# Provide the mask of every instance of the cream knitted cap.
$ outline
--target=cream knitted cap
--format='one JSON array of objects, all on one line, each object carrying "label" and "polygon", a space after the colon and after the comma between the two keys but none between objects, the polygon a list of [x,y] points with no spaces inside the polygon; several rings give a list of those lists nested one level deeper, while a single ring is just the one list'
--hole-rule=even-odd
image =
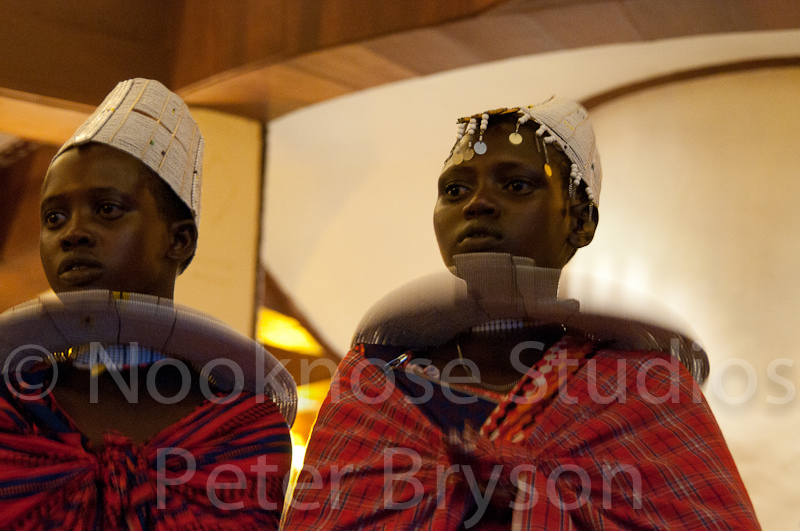
[{"label": "cream knitted cap", "polygon": [[121,81],[94,112],[59,150],[53,160],[72,147],[94,142],[108,145],[126,152],[141,161],[161,177],[190,209],[199,225],[202,161],[204,142],[199,128],[182,99],[157,81],[139,78]]}]

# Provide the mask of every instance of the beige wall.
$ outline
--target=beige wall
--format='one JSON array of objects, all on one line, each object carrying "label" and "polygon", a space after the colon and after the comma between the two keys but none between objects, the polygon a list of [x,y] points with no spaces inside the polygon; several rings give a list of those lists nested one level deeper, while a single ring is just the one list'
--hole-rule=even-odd
[{"label": "beige wall", "polygon": [[644,292],[680,314],[695,330],[709,354],[713,372],[704,390],[743,476],[765,530],[797,529],[800,524],[800,405],[795,391],[800,382],[800,343],[795,339],[797,319],[800,315],[800,282],[796,274],[800,263],[800,218],[796,207],[800,183],[800,68],[730,74],[651,90],[606,104],[594,112],[606,173],[596,241],[575,257],[570,271],[610,280]]},{"label": "beige wall", "polygon": [[252,337],[253,331],[259,220],[260,212],[263,147],[263,128],[258,122],[203,109],[192,109],[192,113],[199,125],[205,139],[200,232],[198,251],[192,263],[176,284],[175,300],[219,318],[241,333]]}]

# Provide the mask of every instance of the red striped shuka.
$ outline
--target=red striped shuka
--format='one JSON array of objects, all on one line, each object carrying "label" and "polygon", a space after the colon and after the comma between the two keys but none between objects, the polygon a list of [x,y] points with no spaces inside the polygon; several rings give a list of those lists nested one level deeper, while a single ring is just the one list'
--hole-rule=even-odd
[{"label": "red striped shuka", "polygon": [[437,381],[434,372],[414,363],[426,354],[379,345],[357,345],[338,368],[331,391],[323,404],[306,452],[305,463],[282,526],[288,530],[531,530],[760,530],[753,507],[719,428],[697,383],[677,360],[659,352],[613,350],[585,337],[563,336],[507,395]]},{"label": "red striped shuka", "polygon": [[[291,443],[288,427],[278,408],[268,397],[243,392],[221,401],[206,401],[185,418],[163,430],[141,446],[117,432],[105,432],[103,446],[95,449],[48,393],[40,397],[35,393],[48,387],[48,370],[33,375],[26,374],[23,385],[6,374],[6,385],[0,387],[0,529],[20,531],[47,530],[221,530],[239,531],[277,529],[283,505],[283,481],[291,465]],[[29,385],[36,377],[41,377],[42,389]]]}]

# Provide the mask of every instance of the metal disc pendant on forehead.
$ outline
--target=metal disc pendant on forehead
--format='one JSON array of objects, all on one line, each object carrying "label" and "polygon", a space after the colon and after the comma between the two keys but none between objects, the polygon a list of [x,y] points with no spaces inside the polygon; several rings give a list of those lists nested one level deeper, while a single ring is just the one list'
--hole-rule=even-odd
[{"label": "metal disc pendant on forehead", "polygon": [[474,145],[474,149],[475,153],[481,155],[485,154],[487,150],[487,146],[485,142],[479,141]]},{"label": "metal disc pendant on forehead", "polygon": [[522,136],[518,132],[514,132],[509,135],[509,140],[512,144],[517,145],[521,143],[522,141]]}]

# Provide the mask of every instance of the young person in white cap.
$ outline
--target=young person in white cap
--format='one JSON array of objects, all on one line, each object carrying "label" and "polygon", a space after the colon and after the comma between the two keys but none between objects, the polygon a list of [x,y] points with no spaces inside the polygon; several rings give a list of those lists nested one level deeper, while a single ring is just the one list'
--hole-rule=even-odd
[{"label": "young person in white cap", "polygon": [[[41,192],[41,257],[46,276],[56,294],[10,310],[0,318],[0,335],[9,347],[3,349],[5,386],[0,392],[0,522],[8,529],[275,529],[282,511],[284,476],[290,469],[291,445],[288,427],[294,418],[295,384],[262,347],[213,320],[172,303],[176,278],[194,257],[198,237],[203,138],[184,101],[155,80],[135,79],[121,82],[58,152],[48,170]],[[13,355],[32,350],[48,353],[38,364],[17,363]],[[252,383],[257,370],[272,372],[260,388]],[[232,381],[219,365],[235,365],[241,373]]]},{"label": "young person in white cap", "polygon": [[427,530],[492,529],[759,529],[752,507],[722,435],[697,385],[707,374],[706,354],[683,335],[657,326],[579,311],[578,301],[557,299],[559,272],[578,249],[591,243],[598,221],[601,167],[587,110],[575,102],[555,97],[537,106],[487,111],[458,121],[458,138],[439,178],[433,225],[443,259],[449,270],[408,284],[376,304],[359,324],[352,350],[339,367],[329,395],[319,414],[285,523],[286,530],[379,529]]}]

